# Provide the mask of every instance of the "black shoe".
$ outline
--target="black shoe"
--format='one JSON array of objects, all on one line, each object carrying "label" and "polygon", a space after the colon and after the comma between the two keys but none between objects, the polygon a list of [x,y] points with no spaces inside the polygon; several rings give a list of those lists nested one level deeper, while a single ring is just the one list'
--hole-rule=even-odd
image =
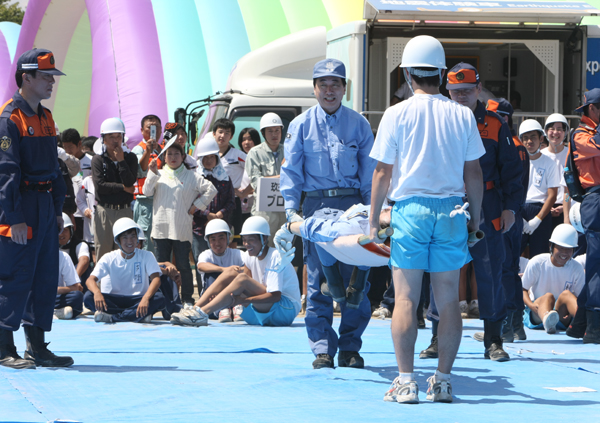
[{"label": "black shoe", "polygon": [[503,323],[502,330],[502,339],[503,343],[513,343],[515,336],[513,326],[513,317],[515,313],[514,311],[508,311],[507,316]]},{"label": "black shoe", "polygon": [[13,338],[13,332],[9,330],[0,329],[0,365],[3,366],[15,369],[35,369],[36,367],[33,361],[23,359],[18,355]]},{"label": "black shoe", "polygon": [[586,311],[584,307],[580,307],[571,321],[569,326],[566,331],[566,335],[573,338],[580,339],[584,337],[586,330],[587,322]]},{"label": "black shoe", "polygon": [[418,329],[425,329],[426,327],[425,319],[424,318],[421,313],[421,316],[417,316]]},{"label": "black shoe", "polygon": [[313,364],[313,369],[330,368],[334,368],[334,366],[333,357],[328,354],[317,354],[316,359],[313,361],[312,366]]},{"label": "black shoe", "polygon": [[343,367],[360,368],[360,369],[364,368],[364,360],[358,352],[352,351],[340,351],[338,354],[338,366]]},{"label": "black shoe", "polygon": [[524,329],[523,318],[523,312],[519,310],[514,313],[512,324],[514,337],[512,338],[516,341],[519,340],[523,341],[527,339],[526,333]]},{"label": "black shoe", "polygon": [[586,310],[587,325],[583,339],[583,343],[586,344],[591,343],[596,344],[600,344],[600,312]]},{"label": "black shoe", "polygon": [[487,359],[494,361],[502,362],[511,360],[509,354],[504,351],[501,342],[497,343],[498,342],[493,342],[490,347],[486,348],[484,356]]},{"label": "black shoe", "polygon": [[27,348],[24,355],[26,360],[32,360],[37,366],[46,367],[68,367],[75,363],[72,358],[67,356],[61,357],[57,356],[50,351],[47,347],[49,343],[44,343],[44,330],[35,326],[24,326]]},{"label": "black shoe", "polygon": [[424,350],[421,351],[418,358],[423,359],[434,358],[438,358],[438,340],[437,335],[433,335],[431,340],[431,344]]}]

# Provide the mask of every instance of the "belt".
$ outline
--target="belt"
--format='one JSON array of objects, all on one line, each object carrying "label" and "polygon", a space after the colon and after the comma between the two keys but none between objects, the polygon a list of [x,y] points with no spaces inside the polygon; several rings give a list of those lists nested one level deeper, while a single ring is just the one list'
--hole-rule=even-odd
[{"label": "belt", "polygon": [[341,196],[354,195],[359,193],[359,189],[349,188],[334,188],[336,189],[320,190],[306,192],[306,197],[336,197]]},{"label": "belt", "polygon": [[494,181],[489,181],[485,183],[485,189],[488,190],[492,189],[496,186],[495,185]]},{"label": "belt", "polygon": [[27,181],[22,181],[20,185],[20,191],[31,191],[48,192],[52,192],[52,181],[33,182]]},{"label": "belt", "polygon": [[123,209],[130,208],[130,204],[112,204],[102,203],[98,203],[98,205],[103,206],[101,207],[115,210],[119,210]]}]

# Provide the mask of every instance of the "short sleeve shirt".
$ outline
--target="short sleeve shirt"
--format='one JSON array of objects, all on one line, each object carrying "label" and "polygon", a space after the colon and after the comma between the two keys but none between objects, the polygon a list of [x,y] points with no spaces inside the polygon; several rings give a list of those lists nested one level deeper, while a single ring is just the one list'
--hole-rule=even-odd
[{"label": "short sleeve shirt", "polygon": [[136,296],[145,294],[148,289],[150,275],[155,273],[162,274],[161,270],[154,255],[148,251],[136,249],[134,256],[130,259],[123,258],[119,249],[106,254],[99,260],[91,275],[98,278],[101,282],[101,292],[108,294]]},{"label": "short sleeve shirt", "polygon": [[536,256],[531,259],[526,268],[522,279],[523,289],[528,290],[532,301],[548,293],[552,293],[555,299],[565,290],[569,290],[577,297],[585,284],[585,275],[584,270],[580,263],[574,260],[570,260],[562,267],[557,267],[552,264],[549,253],[544,253]]}]

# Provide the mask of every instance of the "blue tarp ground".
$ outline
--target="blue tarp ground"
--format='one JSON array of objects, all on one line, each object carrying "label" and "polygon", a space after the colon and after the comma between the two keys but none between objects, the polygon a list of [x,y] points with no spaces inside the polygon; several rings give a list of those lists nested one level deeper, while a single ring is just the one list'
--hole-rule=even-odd
[{"label": "blue tarp ground", "polygon": [[[0,421],[30,422],[67,421],[92,422],[210,422],[225,421],[254,422],[369,422],[405,420],[409,422],[539,422],[580,420],[600,422],[600,392],[564,393],[544,389],[548,387],[585,387],[600,391],[600,346],[583,344],[564,335],[548,335],[543,332],[527,330],[528,341],[505,345],[513,360],[505,363],[493,363],[483,358],[483,345],[471,337],[482,326],[478,320],[465,320],[465,330],[452,378],[455,400],[453,404],[433,404],[425,401],[426,379],[435,371],[437,360],[416,360],[416,379],[419,384],[421,404],[414,406],[383,402],[382,397],[397,373],[390,333],[390,320],[372,320],[365,334],[362,352],[367,367],[363,370],[340,368],[314,371],[311,367],[313,357],[309,350],[303,320],[298,318],[291,328],[261,328],[236,323],[197,328],[174,327],[158,319],[147,325],[131,324],[95,324],[91,318],[81,318],[74,321],[55,321],[52,331],[47,337],[54,352],[73,356],[76,365],[68,369],[40,369],[23,371],[0,368]],[[419,331],[416,353],[428,345],[431,333],[428,329]],[[18,350],[22,353],[24,346],[21,331],[16,336]]]}]

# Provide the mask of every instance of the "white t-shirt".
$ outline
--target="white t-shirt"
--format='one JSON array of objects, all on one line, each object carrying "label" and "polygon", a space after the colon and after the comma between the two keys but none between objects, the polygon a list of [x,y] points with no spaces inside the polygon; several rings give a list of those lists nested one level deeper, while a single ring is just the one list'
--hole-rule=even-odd
[{"label": "white t-shirt", "polygon": [[76,269],[70,257],[67,253],[63,251],[59,251],[59,270],[58,287],[68,287],[80,282],[80,279],[76,271]]},{"label": "white t-shirt", "polygon": [[278,273],[270,269],[275,269],[282,259],[277,249],[270,248],[264,260],[258,260],[258,258],[250,256],[245,252],[241,255],[246,267],[251,271],[252,278],[265,286],[267,292],[280,292],[290,300],[294,305],[297,314],[301,308],[299,284],[296,273],[292,265],[288,264],[282,272]]},{"label": "white t-shirt", "polygon": [[380,123],[377,135],[370,157],[387,164],[393,164],[392,182],[388,194],[388,198],[397,201],[415,196],[420,197],[445,198],[465,195],[463,172],[465,162],[475,160],[484,155],[485,150],[479,134],[476,121],[471,110],[441,95],[417,94],[407,100],[387,109]]},{"label": "white t-shirt", "polygon": [[529,259],[524,257],[520,257],[519,268],[519,273],[523,274],[525,271],[529,262]]},{"label": "white t-shirt", "polygon": [[557,154],[550,152],[549,148],[546,148],[540,151],[542,154],[550,158],[557,164],[560,176],[561,176],[561,185],[558,189],[557,199],[556,204],[562,204],[564,199],[564,187],[566,184],[564,181],[564,171],[566,159],[568,152],[568,148],[565,147],[561,152]]},{"label": "white t-shirt", "polygon": [[564,290],[569,290],[577,297],[585,284],[585,275],[584,270],[580,263],[574,260],[569,260],[564,267],[557,267],[552,264],[549,253],[544,253],[533,257],[529,262],[523,276],[522,280],[523,288],[529,291],[529,296],[532,301],[548,293],[552,293],[556,300]]},{"label": "white t-shirt", "polygon": [[[91,257],[88,245],[84,242],[80,242],[76,247],[75,252],[78,259],[79,259],[86,256],[90,258],[91,260]],[[68,256],[68,250],[61,247],[61,251],[65,252]]]},{"label": "white t-shirt", "polygon": [[235,189],[239,189],[240,188],[245,169],[245,164],[247,155],[243,152],[232,146],[231,146],[225,155],[221,158],[221,162],[225,170],[229,176]]},{"label": "white t-shirt", "polygon": [[244,262],[242,258],[242,251],[237,249],[227,248],[222,256],[219,256],[213,253],[213,251],[209,248],[201,253],[198,258],[198,263],[210,263],[221,267],[240,266],[244,266]]},{"label": "white t-shirt", "polygon": [[586,262],[586,258],[587,254],[581,254],[583,255],[579,255],[572,260],[574,260],[581,264],[584,270],[585,270]]},{"label": "white t-shirt", "polygon": [[529,185],[527,193],[526,203],[544,203],[548,195],[547,189],[561,186],[561,176],[557,165],[551,158],[543,154],[538,159],[534,160],[530,160],[529,181]]},{"label": "white t-shirt", "polygon": [[83,179],[84,178],[91,176],[92,172],[91,168],[91,164],[92,156],[86,153],[80,160],[79,158],[82,175]]},{"label": "white t-shirt", "polygon": [[148,289],[150,275],[157,273],[161,275],[162,273],[154,255],[148,251],[136,249],[133,257],[128,260],[122,257],[120,250],[115,250],[104,255],[98,262],[92,273],[92,275],[98,278],[101,282],[101,292],[104,294],[128,295],[132,296],[145,294]]}]

